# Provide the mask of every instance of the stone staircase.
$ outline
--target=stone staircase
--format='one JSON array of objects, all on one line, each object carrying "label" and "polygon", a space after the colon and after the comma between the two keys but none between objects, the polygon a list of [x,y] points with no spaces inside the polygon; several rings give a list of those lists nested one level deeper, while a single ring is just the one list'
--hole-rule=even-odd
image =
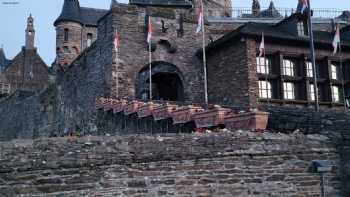
[{"label": "stone staircase", "polygon": [[172,126],[181,126],[190,123],[194,123],[193,129],[198,132],[202,132],[208,129],[223,128],[230,130],[235,130],[239,129],[246,130],[263,131],[266,129],[268,121],[269,113],[260,111],[253,111],[245,112],[239,111],[229,108],[214,105],[207,107],[203,107],[199,105],[180,105],[176,103],[156,101],[151,101],[147,102],[136,100],[105,98],[97,98],[95,104],[96,109],[105,112],[111,112],[117,116],[123,116],[126,125],[127,118],[134,117],[138,123],[138,120],[150,120],[155,123],[163,121],[169,121]]}]

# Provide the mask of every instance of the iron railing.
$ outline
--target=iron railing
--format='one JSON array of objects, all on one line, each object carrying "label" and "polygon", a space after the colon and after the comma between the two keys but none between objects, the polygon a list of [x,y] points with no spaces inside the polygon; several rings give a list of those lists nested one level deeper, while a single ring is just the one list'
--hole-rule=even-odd
[{"label": "iron railing", "polygon": [[191,1],[187,0],[174,0],[170,1],[160,0],[129,0],[130,5],[131,4],[148,5],[159,5],[176,6],[192,6],[192,5]]},{"label": "iron railing", "polygon": [[[253,12],[251,8],[247,8],[241,7],[243,8],[227,8],[220,10],[223,12],[227,13],[231,13],[231,15],[227,14],[226,13],[226,17],[237,18],[283,18],[287,17],[296,12],[296,9],[290,8],[277,8],[273,10],[271,10],[267,8],[262,8],[260,12],[253,16]],[[316,9],[312,9],[314,18],[324,18],[326,19],[340,17],[338,16],[342,15],[343,11],[338,9],[324,8],[314,8]],[[219,14],[219,10],[215,10],[218,11]]]}]

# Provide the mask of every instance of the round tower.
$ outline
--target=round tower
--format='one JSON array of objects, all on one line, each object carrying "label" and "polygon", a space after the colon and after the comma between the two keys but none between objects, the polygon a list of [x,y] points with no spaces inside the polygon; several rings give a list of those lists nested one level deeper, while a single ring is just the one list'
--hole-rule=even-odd
[{"label": "round tower", "polygon": [[59,66],[63,66],[71,64],[74,59],[80,54],[82,47],[82,34],[83,26],[81,22],[80,9],[79,0],[64,0],[62,11],[60,15],[53,24],[56,28],[56,62]]}]

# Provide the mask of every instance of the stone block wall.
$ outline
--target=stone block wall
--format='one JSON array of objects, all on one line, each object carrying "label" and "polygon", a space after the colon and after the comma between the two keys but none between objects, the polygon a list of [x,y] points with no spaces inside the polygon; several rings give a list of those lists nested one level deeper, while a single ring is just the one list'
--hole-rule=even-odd
[{"label": "stone block wall", "polygon": [[85,195],[108,196],[320,196],[320,175],[310,171],[311,160],[329,160],[333,168],[332,172],[326,174],[326,185],[325,189],[328,196],[346,196],[341,194],[341,186],[339,162],[340,158],[334,145],[325,136],[313,135],[260,134],[245,132],[237,132],[229,134],[188,135],[169,135],[160,137],[143,135],[122,137],[118,136],[71,138],[57,138],[0,143],[0,196],[81,196]]},{"label": "stone block wall", "polygon": [[[237,39],[236,41],[228,42],[218,51],[208,54],[208,88],[209,102],[212,103],[230,106],[240,107],[246,109],[256,107],[257,103],[256,98],[257,88],[257,82],[255,56],[255,43],[248,40],[241,40]],[[234,45],[236,47],[230,47]]]},{"label": "stone block wall", "polygon": [[57,126],[56,117],[57,113],[56,96],[57,93],[55,87],[50,87],[43,92],[39,94],[35,94],[28,92],[17,92],[9,98],[0,102],[0,141],[7,141],[13,139],[31,139],[39,137],[46,137],[51,135],[57,131]]}]

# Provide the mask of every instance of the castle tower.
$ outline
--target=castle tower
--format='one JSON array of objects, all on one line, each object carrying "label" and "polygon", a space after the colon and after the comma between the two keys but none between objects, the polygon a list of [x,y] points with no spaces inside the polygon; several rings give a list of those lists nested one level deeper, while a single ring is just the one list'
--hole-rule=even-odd
[{"label": "castle tower", "polygon": [[34,20],[32,16],[30,15],[27,20],[27,27],[25,31],[25,48],[28,49],[34,49],[35,30],[34,27]]},{"label": "castle tower", "polygon": [[253,0],[252,7],[252,12],[253,16],[259,16],[260,14],[261,9],[260,5],[259,0]]},{"label": "castle tower", "polygon": [[82,50],[82,34],[83,26],[81,22],[80,4],[78,0],[64,0],[63,8],[60,15],[53,24],[56,28],[56,64],[62,66],[71,64],[74,59],[79,55]]}]

